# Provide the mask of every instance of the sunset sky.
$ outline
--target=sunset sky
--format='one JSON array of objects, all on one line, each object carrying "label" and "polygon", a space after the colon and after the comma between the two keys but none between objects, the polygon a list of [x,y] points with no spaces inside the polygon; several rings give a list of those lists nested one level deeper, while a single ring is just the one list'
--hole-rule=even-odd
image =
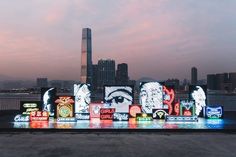
[{"label": "sunset sky", "polygon": [[50,79],[80,79],[81,40],[82,28],[87,27],[92,28],[93,54],[93,63],[97,63],[98,59],[105,58],[110,58],[115,60],[116,64],[126,62],[129,66],[129,74],[131,79],[138,79],[142,77],[149,77],[160,80],[171,78],[190,79],[190,71],[192,66],[196,66],[199,72],[200,78],[206,78],[206,74],[211,73],[236,72],[236,0],[0,0],[0,75],[5,75],[15,78],[34,79],[37,77],[47,77]]}]

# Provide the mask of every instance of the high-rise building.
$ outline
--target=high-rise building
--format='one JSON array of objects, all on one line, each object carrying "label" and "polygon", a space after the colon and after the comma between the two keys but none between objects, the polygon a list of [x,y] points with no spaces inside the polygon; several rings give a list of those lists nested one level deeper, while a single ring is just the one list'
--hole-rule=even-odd
[{"label": "high-rise building", "polygon": [[191,83],[192,85],[196,85],[198,80],[197,79],[197,68],[196,67],[192,67],[191,72]]},{"label": "high-rise building", "polygon": [[48,79],[46,78],[37,78],[36,82],[36,86],[39,88],[46,87],[48,87]]},{"label": "high-rise building", "polygon": [[207,88],[211,90],[216,90],[217,89],[216,86],[216,75],[214,74],[208,74],[207,77]]},{"label": "high-rise building", "polygon": [[82,33],[82,42],[81,63],[81,83],[87,83],[91,84],[92,82],[92,38],[91,29],[89,28],[83,28]]},{"label": "high-rise building", "polygon": [[116,84],[121,85],[127,85],[129,80],[128,73],[128,65],[125,63],[121,63],[123,64],[118,64],[116,72]]},{"label": "high-rise building", "polygon": [[103,89],[103,86],[106,85],[115,85],[115,61],[110,59],[104,60],[102,59],[98,61],[98,80],[97,78],[98,87],[101,89]]},{"label": "high-rise building", "polygon": [[92,89],[95,90],[97,89],[98,85],[98,65],[97,64],[93,64],[92,67]]}]

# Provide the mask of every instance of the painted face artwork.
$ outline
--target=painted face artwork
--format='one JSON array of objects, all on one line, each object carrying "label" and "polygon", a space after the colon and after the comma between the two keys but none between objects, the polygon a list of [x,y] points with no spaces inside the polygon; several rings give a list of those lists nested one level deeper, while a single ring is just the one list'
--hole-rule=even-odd
[{"label": "painted face artwork", "polygon": [[206,94],[202,88],[203,87],[197,86],[196,85],[196,90],[194,90],[191,94],[192,98],[195,100],[196,110],[195,112],[198,117],[203,108],[204,107],[206,106]]},{"label": "painted face artwork", "polygon": [[89,113],[89,105],[91,101],[91,96],[90,85],[86,84],[82,84],[76,85],[75,83],[74,88],[75,104],[75,113]]},{"label": "painted face artwork", "polygon": [[105,95],[104,100],[107,105],[108,103],[110,108],[115,108],[116,110],[116,112],[123,112],[128,113],[129,111],[129,104],[130,106],[133,102],[133,91],[132,87],[128,86],[105,86]]},{"label": "painted face artwork", "polygon": [[54,102],[53,104],[54,100],[53,99],[55,98],[53,98],[55,95],[55,88],[51,88],[47,90],[43,95],[43,111],[45,111],[49,112],[50,117],[51,116],[54,116]]},{"label": "painted face artwork", "polygon": [[142,106],[142,109],[144,113],[152,113],[152,109],[159,109],[163,108],[163,89],[162,85],[157,82],[149,82],[147,83],[142,83],[140,87],[140,92],[139,101]]}]

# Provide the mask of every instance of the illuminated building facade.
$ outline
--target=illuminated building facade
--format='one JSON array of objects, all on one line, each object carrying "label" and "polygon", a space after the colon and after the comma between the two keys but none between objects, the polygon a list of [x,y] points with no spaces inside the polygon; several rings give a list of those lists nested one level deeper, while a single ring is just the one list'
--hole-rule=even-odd
[{"label": "illuminated building facade", "polygon": [[92,38],[91,29],[89,28],[83,28],[82,33],[82,42],[81,63],[81,83],[86,83],[91,84],[92,82]]}]

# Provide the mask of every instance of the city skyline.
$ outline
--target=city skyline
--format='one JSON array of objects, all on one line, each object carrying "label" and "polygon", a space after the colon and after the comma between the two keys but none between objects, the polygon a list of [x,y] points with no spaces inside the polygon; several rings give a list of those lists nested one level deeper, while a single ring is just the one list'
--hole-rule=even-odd
[{"label": "city skyline", "polygon": [[158,1],[154,0],[149,2],[143,1],[138,2],[133,0],[109,1],[93,1],[88,2],[84,0],[80,1],[60,1],[54,2],[43,0],[39,2],[13,1],[0,1],[0,52],[1,56],[0,69],[0,75],[4,75],[15,78],[32,79],[39,77],[46,77],[50,79],[75,80],[80,80],[81,52],[81,40],[82,28],[87,27],[91,28],[93,32],[93,63],[95,63],[100,59],[110,58],[115,60],[117,64],[126,62],[129,66],[129,73],[130,79],[138,79],[144,77],[148,77],[160,80],[165,80],[169,78],[177,78],[181,80],[191,78],[190,69],[194,66],[198,68],[198,79],[206,79],[207,74],[211,74],[227,72],[235,72],[236,64],[234,60],[236,56],[236,48],[234,42],[236,39],[236,32],[234,28],[236,12],[236,2],[232,0],[225,2],[219,0],[212,2],[211,0],[201,1]]}]

